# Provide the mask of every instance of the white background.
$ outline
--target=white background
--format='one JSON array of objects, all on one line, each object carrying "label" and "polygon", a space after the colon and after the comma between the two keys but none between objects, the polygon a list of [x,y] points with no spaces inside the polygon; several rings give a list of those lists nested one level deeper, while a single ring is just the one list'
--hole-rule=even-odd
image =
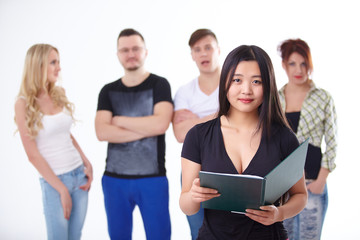
[{"label": "white background", "polygon": [[[60,50],[63,84],[69,98],[76,105],[76,117],[79,121],[73,129],[73,133],[94,166],[94,180],[91,191],[87,217],[83,231],[83,239],[108,239],[107,228],[101,185],[101,177],[105,166],[106,144],[98,141],[95,135],[94,124],[98,93],[103,85],[119,78],[124,73],[116,57],[116,39],[122,29],[132,27],[143,33],[149,52],[146,66],[149,71],[167,78],[171,84],[173,97],[178,87],[196,77],[199,72],[191,59],[187,42],[192,32],[199,28],[210,28],[216,33],[221,49],[221,62],[229,51],[241,44],[254,44],[263,48],[272,58],[279,88],[287,81],[277,49],[280,42],[289,38],[302,38],[311,46],[314,64],[314,82],[329,91],[334,98],[338,113],[339,143],[336,169],[329,177],[328,184],[330,201],[322,239],[360,239],[359,231],[358,184],[359,157],[357,153],[359,130],[359,107],[358,102],[359,88],[359,26],[360,18],[354,1],[321,1],[305,0],[301,1],[275,0],[250,1],[176,0],[87,1],[19,0],[0,0],[0,100],[2,114],[0,120],[0,239],[46,239],[45,223],[42,211],[41,193],[37,172],[27,159],[18,134],[14,134],[16,127],[13,120],[14,114],[13,106],[20,84],[25,55],[28,48],[36,43],[50,43]],[[172,239],[191,239],[186,219],[179,208],[178,203],[180,191],[180,157],[181,145],[176,142],[170,125],[167,134],[167,160],[166,164],[170,187],[170,209],[172,225]],[[145,239],[141,216],[136,208],[134,215],[133,239]]]}]

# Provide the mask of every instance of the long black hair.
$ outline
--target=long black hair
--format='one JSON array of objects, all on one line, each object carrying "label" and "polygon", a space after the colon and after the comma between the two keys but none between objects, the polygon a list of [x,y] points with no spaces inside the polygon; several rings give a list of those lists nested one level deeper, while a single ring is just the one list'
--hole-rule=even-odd
[{"label": "long black hair", "polygon": [[259,66],[261,75],[263,90],[263,103],[258,107],[259,117],[259,123],[256,131],[263,129],[262,132],[265,136],[270,137],[271,125],[275,123],[279,124],[283,126],[289,127],[286,119],[281,107],[275,77],[273,66],[270,58],[266,52],[258,46],[250,45],[241,45],[230,52],[226,58],[221,71],[219,90],[219,108],[218,117],[223,115],[227,116],[230,108],[230,104],[227,98],[228,91],[230,87],[236,68],[241,61],[256,61]]}]

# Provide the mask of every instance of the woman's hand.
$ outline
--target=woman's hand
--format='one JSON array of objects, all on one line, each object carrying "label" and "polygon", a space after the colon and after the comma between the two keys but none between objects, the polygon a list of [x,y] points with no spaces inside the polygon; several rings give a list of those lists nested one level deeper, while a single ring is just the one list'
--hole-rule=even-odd
[{"label": "woman's hand", "polygon": [[89,191],[93,177],[93,171],[92,166],[90,162],[85,155],[80,147],[80,146],[75,139],[72,134],[70,135],[75,148],[77,149],[80,155],[83,162],[84,166],[85,167],[84,172],[88,180],[87,179],[87,183],[79,187],[81,189],[85,191]]},{"label": "woman's hand", "polygon": [[85,166],[84,172],[88,180],[87,179],[87,183],[79,187],[81,189],[85,191],[89,191],[90,189],[93,178],[93,171],[91,163],[87,160],[88,161],[84,161],[84,168]]},{"label": "woman's hand", "polygon": [[261,210],[246,209],[246,213],[245,215],[249,217],[251,219],[264,225],[270,225],[275,223],[276,222],[282,221],[284,220],[281,213],[278,208],[273,205],[270,205],[266,206],[261,206],[260,208]]},{"label": "woman's hand", "polygon": [[321,166],[317,179],[307,184],[306,187],[308,191],[314,194],[321,194],[324,192],[327,178],[330,172],[329,170]]},{"label": "woman's hand", "polygon": [[324,192],[326,181],[316,180],[308,184],[307,185],[307,190],[314,194],[322,194]]},{"label": "woman's hand", "polygon": [[63,210],[64,216],[65,219],[69,220],[71,214],[72,206],[72,200],[70,195],[66,187],[65,186],[64,191],[63,189],[61,193],[60,191],[60,198]]},{"label": "woman's hand", "polygon": [[195,178],[193,182],[192,186],[190,190],[191,198],[193,201],[198,203],[220,196],[220,195],[217,190],[208,188],[201,187],[200,184],[200,180],[199,178]]}]

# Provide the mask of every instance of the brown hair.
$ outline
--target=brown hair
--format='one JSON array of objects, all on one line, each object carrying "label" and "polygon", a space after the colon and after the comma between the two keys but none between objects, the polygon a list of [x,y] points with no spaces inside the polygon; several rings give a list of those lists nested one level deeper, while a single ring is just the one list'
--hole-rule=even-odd
[{"label": "brown hair", "polygon": [[288,39],[283,42],[279,45],[278,50],[281,56],[283,62],[287,61],[292,53],[296,52],[302,56],[305,60],[306,68],[310,74],[313,70],[313,66],[311,54],[310,49],[307,43],[304,41],[300,39]]},{"label": "brown hair", "polygon": [[131,28],[127,28],[127,29],[122,30],[119,35],[117,40],[119,40],[120,37],[126,37],[134,35],[138,35],[145,43],[145,41],[142,35],[137,31]]},{"label": "brown hair", "polygon": [[191,48],[195,45],[196,42],[203,38],[207,36],[211,36],[217,41],[216,35],[209,29],[199,29],[192,33],[192,34],[190,38],[188,43]]}]

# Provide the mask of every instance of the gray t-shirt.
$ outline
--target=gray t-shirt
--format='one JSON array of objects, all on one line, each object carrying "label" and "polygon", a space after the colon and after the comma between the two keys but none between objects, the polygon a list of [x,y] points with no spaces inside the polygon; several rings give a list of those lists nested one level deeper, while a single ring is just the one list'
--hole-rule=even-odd
[{"label": "gray t-shirt", "polygon": [[[105,175],[122,178],[136,178],[158,176],[165,176],[166,172],[165,165],[165,134],[125,143],[108,143]],[[131,87],[125,86],[120,79],[104,86],[100,92],[99,97],[97,110],[107,110],[112,112],[114,116],[128,116],[133,117],[148,116],[153,114],[154,105],[159,102],[163,101],[167,101],[172,103],[170,86],[167,80],[154,74],[150,74],[150,76],[137,86]]]}]

